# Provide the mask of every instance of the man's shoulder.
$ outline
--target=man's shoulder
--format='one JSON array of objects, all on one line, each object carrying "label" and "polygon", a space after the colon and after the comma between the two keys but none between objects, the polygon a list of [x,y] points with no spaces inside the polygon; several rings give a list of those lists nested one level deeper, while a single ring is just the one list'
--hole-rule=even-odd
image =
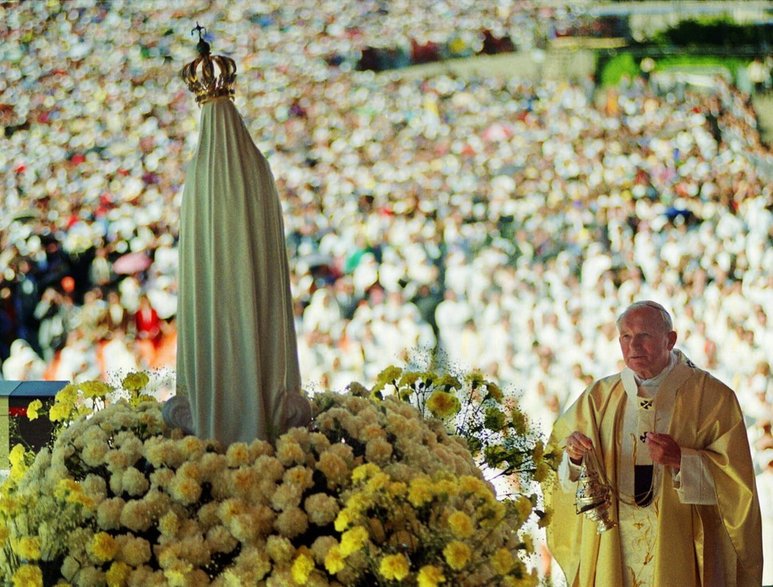
[{"label": "man's shoulder", "polygon": [[687,385],[694,385],[701,388],[704,393],[708,393],[717,394],[721,396],[730,396],[735,397],[735,391],[716,376],[707,370],[699,367],[687,359],[685,366],[690,369],[690,375],[687,381]]},{"label": "man's shoulder", "polygon": [[585,391],[586,394],[594,395],[599,394],[605,394],[621,383],[621,373],[617,372],[597,379],[588,386]]},{"label": "man's shoulder", "polygon": [[724,387],[730,389],[728,386],[708,370],[697,365],[691,360],[686,357],[682,364],[691,371],[691,376],[703,379],[708,384]]},{"label": "man's shoulder", "polygon": [[598,386],[609,386],[617,384],[621,379],[621,372],[617,372],[612,374],[602,377],[594,381],[591,387]]}]

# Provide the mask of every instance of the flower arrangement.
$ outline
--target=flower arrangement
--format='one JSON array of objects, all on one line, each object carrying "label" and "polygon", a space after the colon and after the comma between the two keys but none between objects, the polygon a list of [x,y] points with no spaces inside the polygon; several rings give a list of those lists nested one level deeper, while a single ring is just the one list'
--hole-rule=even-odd
[{"label": "flower arrangement", "polygon": [[[292,428],[273,444],[258,440],[224,447],[165,427],[158,402],[143,392],[149,380],[145,374],[129,374],[117,388],[97,381],[69,385],[58,394],[47,415],[58,426],[52,445],[35,455],[18,445],[11,451],[11,474],[0,488],[0,575],[12,585],[311,585],[533,585],[538,581],[527,563],[534,549],[524,528],[535,513],[534,495],[512,494],[500,500],[467,446],[475,433],[474,453],[501,471],[538,474],[546,459],[513,406],[500,417],[491,410],[490,400],[497,400],[496,387],[477,376],[455,381],[428,373],[415,374],[387,369],[371,391],[355,383],[346,394],[324,392],[313,397],[314,418],[310,428]],[[449,434],[449,423],[463,418],[468,426]],[[29,415],[37,417],[45,408],[36,405]]]}]

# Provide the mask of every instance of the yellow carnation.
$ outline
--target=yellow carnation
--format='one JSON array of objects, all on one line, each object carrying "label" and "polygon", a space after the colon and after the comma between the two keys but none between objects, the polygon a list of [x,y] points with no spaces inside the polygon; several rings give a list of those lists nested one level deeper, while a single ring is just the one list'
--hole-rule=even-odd
[{"label": "yellow carnation", "polygon": [[451,568],[455,570],[462,570],[467,564],[471,557],[471,551],[468,545],[459,541],[452,541],[444,548],[443,553],[446,561]]},{"label": "yellow carnation", "polygon": [[448,524],[454,536],[458,538],[466,538],[472,535],[475,529],[471,518],[465,513],[461,511],[454,511],[448,518]]},{"label": "yellow carnation", "polygon": [[301,553],[294,561],[291,569],[293,580],[300,585],[305,585],[309,577],[315,566],[314,560],[307,553]]},{"label": "yellow carnation", "polygon": [[36,420],[39,416],[38,412],[42,407],[42,401],[38,399],[34,399],[27,407],[27,416],[29,420]]},{"label": "yellow carnation", "polygon": [[347,509],[342,509],[336,517],[334,524],[335,529],[339,532],[343,532],[353,521],[353,517],[352,512]]},{"label": "yellow carnation", "polygon": [[119,546],[115,539],[109,534],[105,532],[97,532],[93,537],[88,549],[94,558],[101,562],[113,560],[118,551]]},{"label": "yellow carnation", "polygon": [[353,553],[359,551],[366,543],[369,537],[367,529],[362,526],[357,526],[342,533],[340,548],[341,554],[345,557],[347,557]]},{"label": "yellow carnation", "polygon": [[41,569],[35,565],[21,565],[14,574],[12,579],[14,587],[43,587],[43,578]]},{"label": "yellow carnation", "polygon": [[333,575],[339,572],[345,568],[345,564],[344,557],[341,552],[339,546],[335,545],[328,550],[325,556],[324,563],[326,570]]},{"label": "yellow carnation", "polygon": [[401,581],[408,576],[410,569],[409,561],[403,554],[397,553],[399,554],[387,555],[381,561],[379,567],[379,571],[382,576],[388,580],[392,580]]},{"label": "yellow carnation", "polygon": [[459,399],[453,394],[440,390],[436,390],[429,397],[426,405],[430,412],[434,415],[441,418],[448,418],[458,413],[461,406]]},{"label": "yellow carnation", "polygon": [[417,579],[418,587],[437,587],[440,583],[445,582],[445,576],[444,576],[441,568],[433,565],[424,565],[419,571]]}]

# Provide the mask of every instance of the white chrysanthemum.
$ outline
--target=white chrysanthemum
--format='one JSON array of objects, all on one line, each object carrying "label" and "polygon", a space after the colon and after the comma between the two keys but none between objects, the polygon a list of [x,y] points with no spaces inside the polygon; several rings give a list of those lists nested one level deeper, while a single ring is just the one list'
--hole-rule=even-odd
[{"label": "white chrysanthemum", "polygon": [[297,442],[285,436],[281,436],[277,441],[276,456],[283,465],[287,467],[293,466],[297,464],[305,464],[307,455],[302,446]]},{"label": "white chrysanthemum", "polygon": [[206,534],[206,539],[210,549],[214,552],[228,553],[233,551],[238,544],[238,542],[227,528],[221,524],[210,527]]},{"label": "white chrysanthemum", "polygon": [[80,568],[80,570],[74,578],[75,585],[79,587],[91,587],[105,583],[105,576],[102,570],[93,566],[88,566]]},{"label": "white chrysanthemum", "polygon": [[294,507],[281,512],[276,518],[274,525],[281,535],[291,539],[305,532],[308,528],[308,518],[305,512],[298,507]]},{"label": "white chrysanthemum", "polygon": [[160,468],[152,472],[150,476],[150,483],[151,487],[160,489],[167,490],[175,475],[173,470],[166,468]]},{"label": "white chrysanthemum", "polygon": [[315,493],[306,498],[303,505],[311,523],[320,526],[324,526],[333,522],[338,514],[339,510],[338,500],[333,496],[323,493]]},{"label": "white chrysanthemum", "polygon": [[366,458],[368,462],[372,462],[382,466],[386,465],[391,459],[393,452],[393,446],[384,438],[380,438],[376,437],[368,441],[366,445]]},{"label": "white chrysanthemum", "polygon": [[299,485],[290,483],[283,483],[275,488],[276,489],[270,499],[270,503],[275,510],[282,511],[298,506],[301,502],[303,491],[303,487]]},{"label": "white chrysanthemum", "polygon": [[271,559],[276,563],[280,564],[285,563],[289,563],[295,555],[295,549],[290,541],[285,537],[274,535],[268,537],[266,544],[266,551]]},{"label": "white chrysanthemum", "polygon": [[107,496],[107,485],[104,478],[95,474],[89,474],[81,483],[82,491],[96,503],[103,501]]},{"label": "white chrysanthemum", "polygon": [[220,523],[221,522],[219,514],[220,502],[216,501],[212,501],[201,506],[197,513],[197,518],[198,522],[203,529],[207,529]]},{"label": "white chrysanthemum", "polygon": [[143,538],[129,535],[120,535],[115,538],[119,546],[118,559],[125,562],[133,567],[137,567],[142,565],[151,559],[151,547],[149,542]]},{"label": "white chrysanthemum", "polygon": [[351,468],[345,459],[341,457],[339,450],[336,450],[337,446],[344,446],[342,445],[334,445],[321,454],[315,467],[324,474],[327,480],[328,487],[331,488],[348,484]]},{"label": "white chrysanthemum", "polygon": [[246,443],[242,442],[234,442],[228,446],[226,453],[226,460],[229,467],[237,467],[249,465],[251,463],[252,455]]},{"label": "white chrysanthemum", "polygon": [[136,532],[142,532],[147,530],[151,525],[154,519],[153,512],[146,502],[142,500],[131,500],[126,502],[121,512],[120,521],[122,526]]},{"label": "white chrysanthemum", "polygon": [[97,510],[97,523],[99,527],[104,530],[114,530],[120,527],[121,514],[125,505],[125,501],[121,497],[107,498],[99,504]]},{"label": "white chrysanthemum", "polygon": [[150,483],[143,473],[134,467],[129,467],[123,472],[122,481],[123,490],[131,496],[141,496],[145,494],[150,486]]}]

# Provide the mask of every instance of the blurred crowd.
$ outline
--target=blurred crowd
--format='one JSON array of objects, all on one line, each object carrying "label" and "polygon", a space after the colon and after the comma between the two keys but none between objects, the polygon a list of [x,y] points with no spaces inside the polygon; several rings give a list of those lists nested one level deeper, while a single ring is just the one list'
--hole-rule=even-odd
[{"label": "blurred crowd", "polygon": [[192,28],[198,18],[215,50],[232,55],[238,66],[236,103],[258,145],[270,161],[284,206],[302,374],[307,390],[341,389],[354,380],[369,383],[389,363],[424,362],[435,350],[446,368],[481,370],[521,397],[530,414],[548,431],[555,415],[591,381],[621,367],[614,323],[617,312],[634,299],[651,298],[671,309],[679,335],[678,348],[738,391],[758,455],[771,448],[773,332],[768,315],[773,305],[773,220],[769,148],[762,144],[748,96],[720,78],[710,90],[640,78],[603,91],[590,80],[565,81],[452,77],[440,74],[414,80],[355,68],[367,48],[455,40],[475,48],[492,35],[529,50],[544,33],[545,20],[561,15],[524,2],[356,2],[205,2],[113,1],[33,2],[0,6],[0,192],[0,358],[5,379],[82,380],[136,369],[173,370],[175,355],[177,221],[186,163],[196,145],[199,109],[176,73],[193,55]]}]

